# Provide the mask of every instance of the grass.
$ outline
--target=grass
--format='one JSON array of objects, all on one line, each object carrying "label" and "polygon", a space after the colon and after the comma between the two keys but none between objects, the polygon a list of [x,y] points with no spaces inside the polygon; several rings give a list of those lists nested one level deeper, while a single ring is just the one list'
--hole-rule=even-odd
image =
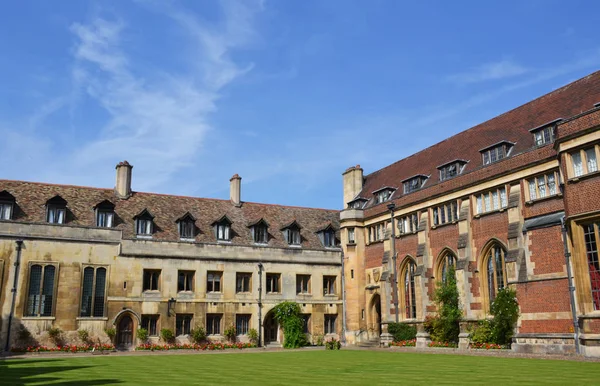
[{"label": "grass", "polygon": [[320,384],[324,385],[393,384],[397,383],[416,384],[581,384],[600,384],[600,363],[514,358],[505,358],[370,351],[307,351],[189,355],[105,356],[51,359],[42,356],[29,359],[0,361],[0,385],[44,385],[48,384],[75,385],[138,384],[150,385],[263,384]]}]

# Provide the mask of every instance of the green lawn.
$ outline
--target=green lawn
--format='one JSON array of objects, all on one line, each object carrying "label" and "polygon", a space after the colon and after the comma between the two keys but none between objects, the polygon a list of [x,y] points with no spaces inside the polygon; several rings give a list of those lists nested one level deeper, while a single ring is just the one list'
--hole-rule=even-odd
[{"label": "green lawn", "polygon": [[49,384],[72,385],[139,384],[165,385],[169,386],[196,384],[311,384],[339,385],[362,384],[380,385],[393,383],[420,384],[576,384],[584,385],[600,384],[600,363],[590,363],[569,361],[505,358],[370,351],[343,350],[336,352],[306,350],[285,352],[188,355],[109,356],[93,356],[78,358],[47,359],[42,356],[31,359],[0,361],[0,385],[36,385]]}]

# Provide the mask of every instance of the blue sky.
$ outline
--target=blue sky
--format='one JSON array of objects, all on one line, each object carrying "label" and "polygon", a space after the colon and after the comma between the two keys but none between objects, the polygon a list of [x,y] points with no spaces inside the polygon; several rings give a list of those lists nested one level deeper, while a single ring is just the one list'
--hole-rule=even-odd
[{"label": "blue sky", "polygon": [[599,69],[600,55],[597,26],[600,3],[592,1],[459,1],[273,1],[37,1],[3,2],[0,15],[0,178],[106,187],[114,187],[114,164],[125,159],[133,164],[133,190],[228,199],[229,179],[236,172],[242,176],[242,200],[316,207],[340,208],[342,204],[341,173],[350,165],[361,164],[366,174]]}]

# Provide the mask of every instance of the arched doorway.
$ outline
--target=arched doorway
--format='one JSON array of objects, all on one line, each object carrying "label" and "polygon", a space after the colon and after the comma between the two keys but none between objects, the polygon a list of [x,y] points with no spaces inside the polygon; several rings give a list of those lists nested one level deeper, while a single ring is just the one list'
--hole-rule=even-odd
[{"label": "arched doorway", "polygon": [[372,298],[369,309],[370,318],[369,319],[369,332],[370,338],[376,337],[380,336],[382,332],[381,327],[381,299],[379,294],[375,294]]},{"label": "arched doorway", "polygon": [[117,325],[116,346],[122,349],[129,349],[133,344],[133,339],[134,325],[133,320],[129,314],[124,314],[120,319]]},{"label": "arched doorway", "polygon": [[264,345],[273,344],[280,344],[281,342],[280,330],[279,325],[275,319],[273,312],[269,312],[265,317],[263,325],[264,327]]}]

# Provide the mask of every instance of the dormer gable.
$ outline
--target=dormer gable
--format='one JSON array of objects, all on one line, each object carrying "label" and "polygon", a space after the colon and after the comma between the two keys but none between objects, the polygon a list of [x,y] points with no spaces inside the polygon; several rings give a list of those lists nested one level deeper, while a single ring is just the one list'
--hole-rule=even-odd
[{"label": "dormer gable", "polygon": [[154,221],[153,223],[154,216],[146,209],[144,209],[134,217],[136,229],[136,234],[139,238],[139,236],[151,236],[154,230]]},{"label": "dormer gable", "polygon": [[187,212],[181,216],[175,221],[177,225],[180,239],[185,240],[193,240],[196,235],[196,227],[195,223],[196,219],[190,212]]},{"label": "dormer gable", "polygon": [[16,203],[16,199],[12,194],[5,190],[0,192],[0,220],[11,220],[13,217],[14,208]]},{"label": "dormer gable", "polygon": [[462,174],[463,171],[468,161],[463,159],[455,159],[439,166],[437,168],[439,171],[439,176],[440,181],[447,180]]},{"label": "dormer gable", "polygon": [[47,200],[46,205],[46,222],[54,224],[62,224],[66,223],[67,205],[67,201],[59,195],[57,195]]},{"label": "dormer gable", "polygon": [[528,130],[533,134],[535,146],[543,146],[554,142],[556,130],[556,126],[564,120],[561,117],[552,121]]},{"label": "dormer gable", "polygon": [[232,234],[231,229],[232,221],[225,215],[214,221],[211,225],[214,229],[215,235],[217,241],[226,242],[231,241],[231,236]]},{"label": "dormer gable", "polygon": [[363,197],[358,197],[349,202],[347,204],[348,209],[363,209],[365,205],[368,201],[368,199]]},{"label": "dormer gable", "polygon": [[327,248],[334,248],[337,246],[337,242],[335,234],[336,234],[336,230],[331,223],[327,223],[316,231],[317,234],[323,246]]},{"label": "dormer gable", "polygon": [[402,181],[403,185],[403,190],[404,194],[407,194],[413,192],[422,188],[430,177],[427,175],[421,174],[417,174]]},{"label": "dormer gable", "polygon": [[259,244],[267,244],[269,240],[269,236],[268,231],[269,225],[264,218],[261,218],[256,220],[249,223],[247,227],[251,229],[251,233],[254,243]]},{"label": "dormer gable", "polygon": [[479,150],[482,155],[483,165],[488,165],[496,162],[502,159],[509,157],[515,143],[505,140],[496,143]]},{"label": "dormer gable", "polygon": [[301,245],[302,241],[301,234],[301,230],[302,228],[299,223],[295,220],[284,226],[280,229],[283,233],[286,241],[287,241],[288,245],[297,246]]},{"label": "dormer gable", "polygon": [[396,190],[396,188],[385,186],[371,193],[374,195],[375,200],[375,204],[377,204],[390,200],[392,196]]},{"label": "dormer gable", "polygon": [[115,206],[112,202],[108,200],[104,200],[94,206],[95,215],[96,221],[96,226],[101,227],[110,228],[114,226],[114,221],[115,215],[114,210]]}]

